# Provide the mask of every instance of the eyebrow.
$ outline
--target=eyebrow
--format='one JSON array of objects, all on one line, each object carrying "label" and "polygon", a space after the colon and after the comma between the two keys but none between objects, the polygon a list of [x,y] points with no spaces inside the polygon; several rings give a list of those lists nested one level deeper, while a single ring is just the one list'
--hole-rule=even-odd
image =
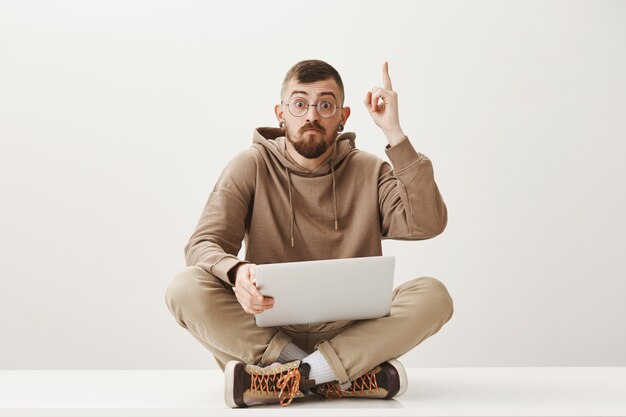
[{"label": "eyebrow", "polygon": [[[337,99],[335,95],[332,91],[324,91],[326,92],[322,92],[318,95],[322,96],[327,95],[331,95],[336,101]],[[306,91],[296,90],[291,93],[290,97],[294,95],[295,94],[301,94],[308,95],[308,93]]]}]

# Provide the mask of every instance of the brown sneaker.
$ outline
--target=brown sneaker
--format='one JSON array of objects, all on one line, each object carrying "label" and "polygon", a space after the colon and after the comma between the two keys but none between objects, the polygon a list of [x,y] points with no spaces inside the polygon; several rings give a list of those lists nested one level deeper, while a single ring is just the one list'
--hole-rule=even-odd
[{"label": "brown sneaker", "polygon": [[257,405],[280,403],[281,406],[288,406],[294,398],[302,397],[309,392],[309,388],[315,385],[314,380],[308,379],[310,365],[299,360],[295,360],[284,364],[276,363],[266,367],[261,367],[254,365],[250,365],[237,361],[229,361],[225,368],[225,402],[230,408],[245,407]]},{"label": "brown sneaker", "polygon": [[311,388],[311,392],[328,398],[333,397],[339,398],[343,397],[387,399],[400,396],[406,391],[408,381],[404,367],[399,361],[392,359],[377,366],[351,383],[350,388],[342,389],[337,382],[324,383]]}]

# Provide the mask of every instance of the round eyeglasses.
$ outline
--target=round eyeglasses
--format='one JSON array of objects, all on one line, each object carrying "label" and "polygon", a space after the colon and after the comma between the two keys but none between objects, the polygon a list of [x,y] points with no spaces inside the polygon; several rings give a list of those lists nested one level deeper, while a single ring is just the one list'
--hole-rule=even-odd
[{"label": "round eyeglasses", "polygon": [[316,104],[310,104],[303,98],[294,98],[289,102],[281,101],[281,104],[286,104],[291,114],[296,117],[301,117],[307,114],[310,106],[315,106],[318,113],[322,118],[329,118],[335,115],[337,108],[343,108],[342,106],[338,106],[331,100],[326,99],[322,100]]}]

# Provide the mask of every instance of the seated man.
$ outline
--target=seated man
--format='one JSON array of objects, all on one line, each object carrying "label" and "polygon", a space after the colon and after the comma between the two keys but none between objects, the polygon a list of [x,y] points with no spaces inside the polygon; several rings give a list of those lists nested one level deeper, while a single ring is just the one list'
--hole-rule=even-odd
[{"label": "seated man", "polygon": [[[167,289],[165,300],[176,321],[212,353],[226,377],[225,402],[232,407],[277,403],[286,405],[309,392],[327,396],[377,398],[392,398],[406,391],[406,373],[397,358],[440,330],[453,314],[453,302],[444,284],[432,277],[418,277],[394,289],[390,316],[375,319],[257,328],[253,314],[272,308],[273,299],[263,296],[254,285],[255,266],[259,264],[383,255],[381,239],[421,240],[440,235],[447,225],[447,209],[436,184],[431,160],[416,150],[399,125],[397,94],[393,91],[386,62],[383,67],[383,85],[368,92],[363,103],[388,140],[385,151],[393,165],[355,147],[355,133],[343,131],[351,111],[344,105],[344,87],[339,73],[324,61],[308,60],[293,65],[283,80],[280,103],[274,107],[280,128],[262,127],[254,131],[252,147],[238,153],[226,166],[210,194],[201,217],[185,249],[187,267],[178,273]],[[246,249],[245,260],[236,258],[244,239]],[[292,297],[307,297],[307,287]]]}]

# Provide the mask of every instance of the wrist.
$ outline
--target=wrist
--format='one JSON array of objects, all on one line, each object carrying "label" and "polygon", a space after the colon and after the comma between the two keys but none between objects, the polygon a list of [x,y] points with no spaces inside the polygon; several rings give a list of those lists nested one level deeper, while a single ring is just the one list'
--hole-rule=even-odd
[{"label": "wrist", "polygon": [[227,273],[230,282],[235,286],[237,274],[238,270],[244,263],[238,263],[228,271],[228,275]]},{"label": "wrist", "polygon": [[402,129],[398,127],[399,128],[389,131],[384,131],[384,133],[388,141],[390,146],[394,146],[401,142],[406,136],[402,130]]}]

